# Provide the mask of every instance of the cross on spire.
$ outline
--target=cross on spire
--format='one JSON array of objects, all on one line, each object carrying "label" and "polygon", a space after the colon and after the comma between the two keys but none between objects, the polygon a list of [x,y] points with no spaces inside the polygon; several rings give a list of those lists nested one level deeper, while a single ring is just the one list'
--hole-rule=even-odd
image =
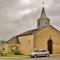
[{"label": "cross on spire", "polygon": [[44,8],[44,2],[42,3],[43,5]]}]

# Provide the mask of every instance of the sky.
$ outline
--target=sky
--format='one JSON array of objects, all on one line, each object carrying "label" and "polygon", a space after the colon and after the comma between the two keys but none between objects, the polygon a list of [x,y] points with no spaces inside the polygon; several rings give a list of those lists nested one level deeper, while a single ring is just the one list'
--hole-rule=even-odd
[{"label": "sky", "polygon": [[14,36],[21,34],[23,32],[28,31],[26,30],[36,29],[37,27],[37,19],[41,18],[40,17],[41,11],[43,6],[42,2],[44,2],[45,11],[47,16],[50,20],[50,24],[58,30],[60,31],[60,0],[0,0],[0,40],[8,40]]}]

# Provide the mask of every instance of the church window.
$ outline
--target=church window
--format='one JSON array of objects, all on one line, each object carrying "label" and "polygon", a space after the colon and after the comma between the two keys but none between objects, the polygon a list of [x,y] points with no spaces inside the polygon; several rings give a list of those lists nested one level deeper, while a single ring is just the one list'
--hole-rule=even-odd
[{"label": "church window", "polygon": [[12,51],[16,51],[17,50],[17,46],[13,46],[11,47]]},{"label": "church window", "polygon": [[30,41],[29,39],[29,43],[30,45]]}]

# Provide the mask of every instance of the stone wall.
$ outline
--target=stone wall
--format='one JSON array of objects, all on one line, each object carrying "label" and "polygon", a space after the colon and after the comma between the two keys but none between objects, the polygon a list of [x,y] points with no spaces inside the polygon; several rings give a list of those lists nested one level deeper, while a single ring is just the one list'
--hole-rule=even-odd
[{"label": "stone wall", "polygon": [[18,37],[20,44],[20,52],[26,55],[30,55],[28,54],[33,51],[33,47],[34,35],[32,34],[30,35],[20,36]]},{"label": "stone wall", "polygon": [[6,44],[5,50],[6,48],[6,53],[14,53],[13,49],[12,51],[12,46],[16,46],[17,48],[16,52],[19,52],[20,50],[20,44]]},{"label": "stone wall", "polygon": [[38,31],[37,33],[36,31],[34,38],[35,38],[34,45],[34,50],[43,49],[49,49],[47,48],[48,44],[49,43],[47,43],[50,37],[50,35],[53,42],[53,46],[52,44],[53,49],[53,53],[60,53],[60,32],[55,29],[54,27],[50,26],[47,27],[43,28],[43,29]]}]

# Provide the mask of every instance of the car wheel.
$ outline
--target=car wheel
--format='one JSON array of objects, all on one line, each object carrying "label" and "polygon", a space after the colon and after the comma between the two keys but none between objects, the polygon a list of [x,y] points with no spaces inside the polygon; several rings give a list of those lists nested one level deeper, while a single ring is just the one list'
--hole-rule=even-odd
[{"label": "car wheel", "polygon": [[34,55],[35,58],[37,58],[37,55]]}]

